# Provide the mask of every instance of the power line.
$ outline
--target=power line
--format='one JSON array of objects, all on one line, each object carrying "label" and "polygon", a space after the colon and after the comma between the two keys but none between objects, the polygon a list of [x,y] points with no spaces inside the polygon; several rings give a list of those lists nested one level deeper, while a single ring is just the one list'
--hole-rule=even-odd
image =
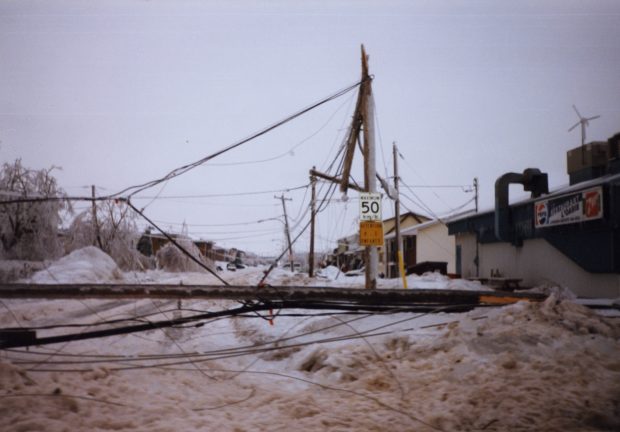
[{"label": "power line", "polygon": [[[258,284],[258,286],[262,286],[272,270],[275,268],[276,263],[286,254],[287,250],[285,249],[274,261],[270,267],[265,273],[263,277]],[[290,243],[290,247],[297,242],[297,241],[301,236],[309,227],[311,223],[311,220],[309,220],[299,233]],[[328,187],[325,197],[329,196],[330,199],[335,191],[335,184],[331,183]],[[323,211],[326,205],[326,202],[320,202],[319,207],[316,211],[316,215],[317,214]],[[330,166],[331,167],[335,163],[335,159]]]},{"label": "power line", "polygon": [[[427,183],[423,177],[419,174],[407,160],[400,151],[399,153],[398,153],[400,157],[405,163],[423,182]],[[438,200],[445,204],[449,209],[450,206],[433,190],[431,190]],[[401,183],[404,184],[404,183],[401,178]]]},{"label": "power line", "polygon": [[198,224],[190,223],[170,222],[158,220],[154,219],[156,223],[171,225],[177,225],[181,226],[186,225],[190,227],[219,227],[240,226],[244,226],[253,225],[264,221],[266,219],[261,219],[257,220],[242,222],[233,223],[213,224]]},{"label": "power line", "polygon": [[133,196],[132,198],[133,200],[140,199],[151,199],[155,198],[160,199],[195,199],[204,198],[221,197],[244,196],[259,195],[263,194],[280,193],[286,193],[297,190],[303,189],[307,189],[309,187],[309,183],[304,185],[284,189],[266,190],[261,191],[241,192],[209,194],[191,195],[179,195],[155,196]]},{"label": "power line", "polygon": [[[203,236],[209,235],[209,240],[216,242],[235,240],[241,240],[246,239],[263,237],[272,236],[278,233],[280,230],[272,230],[261,234],[257,234],[242,236],[225,237],[219,238],[207,233],[202,233]],[[197,232],[193,232],[191,234],[200,235],[201,233]]]},{"label": "power line", "polygon": [[174,178],[187,172],[203,164],[212,159],[251,141],[283,125],[308,112],[320,106],[345,94],[361,85],[362,80],[341,90],[275,123],[250,136],[224,148],[201,159],[173,170],[161,178],[137,185],[126,188],[110,196],[113,197],[120,196],[133,190],[129,195],[130,197],[142,191],[152,187],[164,181]]},{"label": "power line", "polygon": [[314,137],[326,127],[330,123],[333,118],[342,108],[348,101],[346,101],[338,107],[331,115],[328,119],[320,128],[285,152],[279,155],[265,159],[250,161],[246,161],[226,163],[213,163],[207,164],[210,166],[232,166],[253,164],[260,163],[268,162],[282,158],[287,156],[291,154],[299,147]]},{"label": "power line", "polygon": [[[425,204],[419,196],[413,191],[412,187],[401,181],[401,185],[402,184],[419,200],[420,204],[419,205],[423,208],[427,210],[433,217],[439,220],[441,219],[436,213],[431,210],[429,206]],[[448,210],[447,214],[442,217],[455,213],[460,209],[461,209],[471,202],[475,201],[476,197],[475,196],[470,199],[464,204],[454,208],[448,205]],[[413,202],[415,201],[410,198],[404,194],[403,194],[406,198]]]},{"label": "power line", "polygon": [[456,188],[464,190],[464,192],[472,192],[467,188],[469,188],[473,187],[470,185],[409,185],[409,187],[414,188]]}]

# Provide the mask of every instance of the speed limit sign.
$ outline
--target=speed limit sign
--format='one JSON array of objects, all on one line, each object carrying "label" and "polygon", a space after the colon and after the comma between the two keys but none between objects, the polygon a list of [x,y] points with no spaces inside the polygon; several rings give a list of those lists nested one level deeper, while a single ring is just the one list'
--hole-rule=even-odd
[{"label": "speed limit sign", "polygon": [[361,192],[360,195],[360,221],[382,221],[381,204],[381,193],[375,193]]}]

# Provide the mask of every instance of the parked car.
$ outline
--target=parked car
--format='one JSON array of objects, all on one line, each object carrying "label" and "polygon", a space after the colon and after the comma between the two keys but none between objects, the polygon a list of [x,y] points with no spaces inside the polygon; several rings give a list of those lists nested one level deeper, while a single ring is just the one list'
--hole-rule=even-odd
[{"label": "parked car", "polygon": [[236,271],[237,267],[235,264],[236,263],[231,262],[227,264],[227,270],[232,271]]}]

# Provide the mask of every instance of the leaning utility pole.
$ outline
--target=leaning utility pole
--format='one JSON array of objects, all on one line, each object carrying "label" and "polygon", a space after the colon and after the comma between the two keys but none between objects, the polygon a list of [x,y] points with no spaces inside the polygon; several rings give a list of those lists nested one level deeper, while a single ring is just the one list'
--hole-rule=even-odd
[{"label": "leaning utility pole", "polygon": [[[310,174],[311,190],[311,216],[310,239],[310,248],[308,260],[309,268],[308,273],[309,277],[314,277],[314,249],[315,227],[316,205],[316,176]],[[311,172],[315,170],[314,166]]]},{"label": "leaning utility pole", "polygon": [[[368,59],[363,44],[361,48],[362,56],[362,82],[360,90],[362,95],[361,112],[362,124],[364,132],[363,150],[364,158],[365,189],[368,193],[377,193],[376,180],[374,131],[374,109],[372,97],[371,78],[368,72]],[[378,251],[377,246],[366,246],[366,283],[365,285],[367,289],[377,289],[378,264]]]},{"label": "leaning utility pole", "polygon": [[292,199],[283,197],[284,195],[279,196],[281,197],[275,196],[273,197],[281,200],[282,204],[285,222],[285,232],[287,239],[289,255],[290,266],[291,272],[294,272],[294,262],[293,255],[292,246],[289,227],[285,201],[292,201]]},{"label": "leaning utility pole", "polygon": [[[340,190],[345,196],[349,188],[362,192],[377,195],[377,189],[376,185],[377,177],[375,165],[374,124],[374,118],[371,83],[372,79],[368,72],[368,57],[362,44],[361,48],[362,60],[362,74],[358,96],[352,122],[346,140],[341,179],[312,170],[311,174],[329,181],[340,183]],[[362,151],[364,158],[364,177],[365,181],[363,190],[349,182],[353,158],[362,128],[364,132],[364,138]],[[373,289],[377,288],[378,260],[378,251],[376,245],[366,246],[364,260],[366,267],[366,288]],[[376,226],[371,225],[368,242],[380,245],[384,244],[382,222],[379,218],[376,222],[380,230],[375,230]],[[373,213],[380,218],[380,202]],[[362,228],[360,222],[360,238],[362,233]],[[376,242],[377,238],[381,242]]]}]

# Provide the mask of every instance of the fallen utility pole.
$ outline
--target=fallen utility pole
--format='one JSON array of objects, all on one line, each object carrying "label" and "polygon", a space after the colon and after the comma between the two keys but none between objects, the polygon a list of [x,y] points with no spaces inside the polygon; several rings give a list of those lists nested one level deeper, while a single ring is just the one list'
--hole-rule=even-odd
[{"label": "fallen utility pole", "polygon": [[[434,290],[401,290],[397,293],[392,290],[337,290],[333,288],[303,287],[265,287],[259,290],[253,287],[223,287],[135,286],[112,286],[56,285],[22,285],[13,292],[19,296],[53,298],[107,298],[111,295],[126,298],[157,298],[174,296],[181,299],[183,293],[192,293],[194,298],[201,293],[209,298],[216,293],[219,299],[225,293],[231,295],[237,290],[236,296],[243,294],[239,299],[247,299],[248,289],[252,290],[255,299],[260,293],[259,303],[247,303],[235,309],[225,309],[200,313],[189,316],[122,326],[110,326],[108,322],[103,329],[39,337],[36,328],[0,328],[0,349],[14,348],[70,342],[132,333],[194,323],[198,326],[208,320],[220,317],[232,317],[266,310],[272,315],[271,309],[294,309],[339,310],[354,313],[361,311],[388,313],[405,312],[463,312],[478,306],[494,306],[512,303],[521,300],[543,300],[545,295],[499,294],[486,292]],[[0,285],[0,297],[5,296],[7,285]],[[264,300],[267,296],[274,300]],[[411,301],[415,296],[416,302]],[[354,297],[358,301],[351,301]]]},{"label": "fallen utility pole", "polygon": [[478,291],[432,290],[399,290],[387,289],[377,290],[325,287],[277,287],[265,286],[258,288],[253,286],[163,285],[61,284],[0,284],[0,299],[92,299],[115,300],[162,299],[190,300],[221,299],[244,301],[244,305],[236,309],[226,309],[167,320],[77,333],[42,337],[37,337],[37,328],[0,328],[0,349],[59,343],[117,335],[187,324],[192,322],[259,311],[269,311],[270,317],[274,309],[339,310],[355,313],[360,311],[388,313],[407,312],[463,312],[479,306],[500,306],[525,300],[532,301],[542,301],[546,298],[545,294]]},{"label": "fallen utility pole", "polygon": [[373,306],[390,305],[410,306],[429,303],[447,305],[470,304],[507,304],[522,300],[542,301],[547,295],[536,293],[493,291],[447,290],[435,289],[389,289],[369,290],[362,288],[344,288],[313,286],[266,286],[258,288],[253,286],[191,285],[173,285],[153,284],[149,285],[115,284],[0,284],[0,299],[7,299],[156,299],[180,299],[184,300],[213,299],[273,301],[319,301],[323,302],[340,301],[355,302],[356,304]]}]

